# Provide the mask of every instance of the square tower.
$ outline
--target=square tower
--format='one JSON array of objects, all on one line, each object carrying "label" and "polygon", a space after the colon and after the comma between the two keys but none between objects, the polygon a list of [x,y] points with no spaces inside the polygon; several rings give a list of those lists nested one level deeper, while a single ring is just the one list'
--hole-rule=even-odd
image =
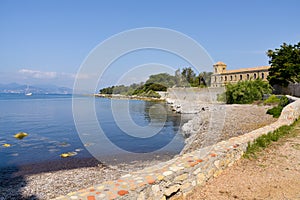
[{"label": "square tower", "polygon": [[214,69],[214,74],[219,74],[227,72],[226,71],[226,67],[228,66],[224,63],[219,61],[218,63],[217,61],[217,63],[213,65]]}]

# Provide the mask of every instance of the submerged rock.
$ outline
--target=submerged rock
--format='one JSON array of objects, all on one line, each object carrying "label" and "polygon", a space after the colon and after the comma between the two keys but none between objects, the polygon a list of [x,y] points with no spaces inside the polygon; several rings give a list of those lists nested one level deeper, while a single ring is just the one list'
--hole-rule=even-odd
[{"label": "submerged rock", "polygon": [[28,136],[28,134],[24,132],[20,132],[16,134],[13,136],[17,139],[21,139],[20,140]]},{"label": "submerged rock", "polygon": [[66,153],[62,153],[60,156],[63,158],[65,158],[77,155],[77,152],[68,152]]},{"label": "submerged rock", "polygon": [[11,144],[8,144],[6,143],[1,146],[5,147],[11,147]]}]

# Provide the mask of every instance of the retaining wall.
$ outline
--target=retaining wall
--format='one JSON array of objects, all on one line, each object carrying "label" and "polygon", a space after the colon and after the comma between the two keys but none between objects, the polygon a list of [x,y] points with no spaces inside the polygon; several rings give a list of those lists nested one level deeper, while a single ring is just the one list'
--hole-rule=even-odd
[{"label": "retaining wall", "polygon": [[291,83],[286,87],[285,87],[277,85],[273,86],[274,90],[274,93],[277,94],[282,94],[295,96],[300,97],[300,83]]},{"label": "retaining wall", "polygon": [[284,108],[280,117],[276,122],[272,124],[253,131],[249,133],[220,142],[214,145],[179,156],[167,162],[163,162],[158,165],[146,168],[144,170],[133,172],[123,176],[118,180],[105,182],[101,184],[77,192],[71,193],[66,196],[57,198],[58,199],[116,199],[161,200],[166,199],[178,193],[185,195],[191,192],[195,186],[204,185],[208,179],[215,177],[221,174],[224,169],[231,166],[235,162],[240,159],[243,154],[246,150],[248,143],[252,141],[261,135],[273,131],[282,126],[292,124],[300,115],[300,101],[299,99]]},{"label": "retaining wall", "polygon": [[189,88],[168,88],[167,92],[168,92],[167,96],[166,97],[170,99],[184,100],[187,101],[194,101],[206,103],[212,103],[217,102],[217,96],[225,92],[225,88],[224,87],[212,88],[203,88],[191,87]]}]

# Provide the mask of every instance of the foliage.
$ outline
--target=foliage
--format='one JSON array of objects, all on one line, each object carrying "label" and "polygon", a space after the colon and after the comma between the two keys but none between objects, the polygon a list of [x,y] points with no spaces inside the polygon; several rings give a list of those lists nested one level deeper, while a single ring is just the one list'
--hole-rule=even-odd
[{"label": "foliage", "polygon": [[[183,68],[182,72],[181,73],[180,81],[177,81],[177,86],[190,87],[205,87],[210,86],[210,83],[212,72],[201,72],[197,77],[194,71],[190,67],[188,68]],[[179,76],[178,71],[177,73],[176,72],[178,78]]]},{"label": "foliage", "polygon": [[257,157],[257,153],[261,151],[263,149],[269,146],[272,142],[277,141],[281,138],[285,136],[289,136],[292,135],[294,127],[300,121],[296,121],[290,126],[283,126],[279,128],[272,132],[270,132],[261,136],[256,139],[251,143],[249,141],[247,149],[243,156],[245,158],[255,158]]},{"label": "foliage", "polygon": [[220,102],[226,102],[226,93],[221,93],[223,94],[217,94],[217,101]]},{"label": "foliage", "polygon": [[177,71],[176,69],[175,76],[166,73],[162,73],[153,75],[151,75],[145,83],[136,84],[136,83],[132,84],[129,86],[120,85],[116,86],[107,87],[100,90],[100,94],[115,94],[130,95],[134,95],[150,97],[157,97],[160,95],[155,91],[166,91],[168,88],[176,86],[181,88],[182,86],[187,87],[193,86],[194,87],[204,87],[208,86],[207,82],[210,82],[210,77],[213,72],[201,72],[197,77],[194,71],[190,68],[184,68],[181,73],[179,68]]},{"label": "foliage", "polygon": [[262,100],[263,95],[266,94],[270,94],[272,90],[270,85],[266,82],[263,81],[259,79],[255,79],[257,80],[253,80],[241,81],[236,84],[232,84],[230,83],[226,86],[226,90],[225,94],[226,98],[226,103],[231,104],[235,104],[233,103],[240,104],[248,104],[258,100]]},{"label": "foliage", "polygon": [[208,86],[210,86],[211,80],[211,75],[214,73],[210,72],[204,72],[206,71],[202,72],[199,74],[199,76],[200,78],[203,83],[203,85]]},{"label": "foliage", "polygon": [[[164,86],[165,88],[172,87],[175,85],[175,76],[169,75],[171,74],[163,73],[159,73],[161,74],[151,75],[149,78],[146,82],[146,84],[152,84]],[[154,91],[160,91],[158,90],[160,89],[156,90]],[[163,91],[167,90],[165,89],[166,90],[161,90]]]},{"label": "foliage", "polygon": [[153,83],[147,83],[134,90],[133,93],[130,95],[135,95],[142,96],[151,97],[160,96],[154,91],[166,91],[167,87],[159,84]]},{"label": "foliage", "polygon": [[284,107],[289,104],[289,100],[286,96],[282,96],[280,99],[279,106]]},{"label": "foliage", "polygon": [[276,95],[272,95],[268,97],[269,98],[265,100],[264,103],[265,104],[269,105],[272,104],[279,104],[280,100],[281,99],[276,96]]},{"label": "foliage", "polygon": [[273,115],[274,118],[278,118],[281,114],[282,111],[285,106],[289,104],[289,100],[286,96],[282,96],[279,100],[278,105],[272,108],[267,110],[267,114]]},{"label": "foliage", "polygon": [[121,85],[117,86],[113,86],[101,89],[100,92],[100,94],[119,94],[126,95],[133,92],[135,90],[142,85],[142,83],[140,84],[135,84],[135,83],[128,86]]},{"label": "foliage", "polygon": [[183,68],[182,72],[181,73],[182,79],[182,83],[183,85],[181,86],[187,86],[192,85],[194,83],[196,76],[195,72],[193,71],[191,67],[187,67],[189,68]]},{"label": "foliage", "polygon": [[279,117],[281,114],[283,108],[280,106],[276,106],[267,110],[267,114],[269,114],[273,116],[275,118],[279,118]]},{"label": "foliage", "polygon": [[269,70],[269,74],[268,79],[271,85],[280,85],[286,87],[291,82],[293,83],[300,82],[300,42],[297,43],[299,44],[292,45],[288,45],[285,43],[282,44],[279,49],[272,50],[268,50],[267,54],[270,59],[269,63],[270,63],[271,67]]}]

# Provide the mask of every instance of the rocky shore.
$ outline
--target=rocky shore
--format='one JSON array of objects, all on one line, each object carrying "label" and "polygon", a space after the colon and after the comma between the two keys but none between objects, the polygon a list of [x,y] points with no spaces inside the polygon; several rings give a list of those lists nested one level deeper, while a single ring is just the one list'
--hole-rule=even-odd
[{"label": "rocky shore", "polygon": [[163,101],[166,99],[162,98],[148,97],[133,95],[127,96],[129,95],[113,94],[94,94],[95,97],[106,98],[114,99],[127,100],[132,99],[130,100],[135,100],[152,101]]},{"label": "rocky shore", "polygon": [[182,128],[182,132],[186,138],[186,144],[184,148],[181,152],[181,154],[187,153],[197,149],[205,147],[227,139],[247,133],[276,121],[277,120],[270,115],[266,114],[266,112],[271,106],[245,105],[230,105],[212,104],[210,105],[198,105],[198,108],[200,108],[200,112],[197,113],[193,119],[184,124]]},{"label": "rocky shore", "polygon": [[[157,157],[157,159],[136,161],[135,162],[120,164],[113,167],[104,165],[96,161],[90,161],[90,165],[83,165],[78,167],[70,167],[71,164],[55,170],[47,170],[48,162],[44,165],[33,165],[17,169],[6,169],[6,171],[1,171],[0,176],[0,200],[9,199],[50,199],[84,188],[109,180],[113,180],[131,171],[135,171],[151,165],[157,164],[171,158],[169,157]],[[184,110],[188,113],[194,113],[194,117],[182,127],[182,131],[186,139],[186,144],[181,153],[189,152],[194,150],[231,137],[243,134],[276,121],[272,116],[265,114],[268,107],[264,106],[250,105],[233,105],[211,104],[195,104],[191,105],[188,101],[184,104],[189,105],[189,109]],[[186,108],[181,106],[175,106],[181,110]],[[74,161],[73,164],[78,166],[79,161]],[[31,170],[34,169],[45,169],[40,171]]]}]

